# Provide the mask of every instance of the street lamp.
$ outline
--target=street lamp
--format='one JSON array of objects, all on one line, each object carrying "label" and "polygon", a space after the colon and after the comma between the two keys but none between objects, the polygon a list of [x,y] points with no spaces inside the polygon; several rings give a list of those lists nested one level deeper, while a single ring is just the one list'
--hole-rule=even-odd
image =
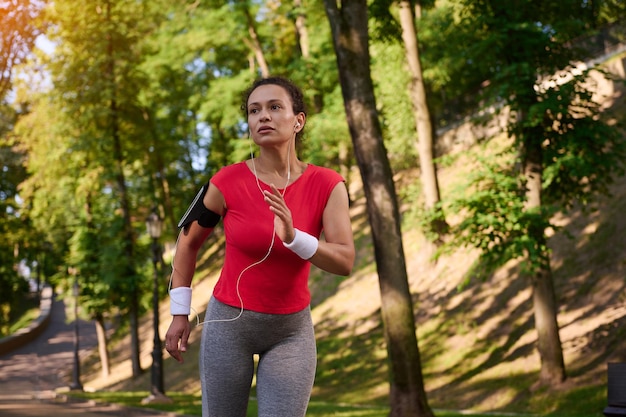
[{"label": "street lamp", "polygon": [[163,223],[158,214],[153,210],[146,220],[146,225],[147,231],[152,240],[152,249],[154,273],[153,278],[153,320],[154,346],[152,354],[151,379],[151,395],[145,400],[148,402],[162,401],[167,399],[164,392],[163,373],[163,363],[162,344],[159,333],[159,304],[158,277],[159,247],[158,240],[162,234]]},{"label": "street lamp", "polygon": [[69,388],[72,390],[78,390],[82,391],[83,387],[80,378],[79,342],[79,330],[78,307],[79,286],[77,277],[78,271],[75,267],[68,268],[68,273],[74,277],[72,291],[74,299],[74,341],[73,364],[73,381]]}]

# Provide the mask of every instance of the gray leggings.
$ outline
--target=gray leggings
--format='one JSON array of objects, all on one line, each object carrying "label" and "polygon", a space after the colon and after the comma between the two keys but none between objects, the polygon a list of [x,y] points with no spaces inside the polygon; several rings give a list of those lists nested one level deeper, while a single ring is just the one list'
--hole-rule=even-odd
[{"label": "gray leggings", "polygon": [[[254,355],[259,354],[256,385],[259,417],[292,417],[305,416],[315,375],[316,361],[316,347],[310,307],[293,314],[266,314],[245,310],[239,319],[228,322],[208,322],[203,325],[200,355],[200,374],[202,385],[202,417],[245,417],[254,370]],[[212,297],[207,308],[206,321],[236,317],[241,309],[225,305]]]}]

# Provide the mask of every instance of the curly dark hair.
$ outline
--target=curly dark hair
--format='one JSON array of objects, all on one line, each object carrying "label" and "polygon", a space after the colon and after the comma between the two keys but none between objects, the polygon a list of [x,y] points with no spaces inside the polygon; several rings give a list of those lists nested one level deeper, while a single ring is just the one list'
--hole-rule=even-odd
[{"label": "curly dark hair", "polygon": [[[292,107],[294,114],[302,113],[307,114],[306,107],[302,90],[294,83],[290,80],[286,78],[278,76],[271,77],[258,79],[244,92],[241,107],[245,118],[247,118],[247,106],[249,98],[253,91],[257,88],[264,85],[275,85],[283,88],[287,92],[291,99]],[[300,142],[303,134],[303,129],[296,134],[296,141]]]}]

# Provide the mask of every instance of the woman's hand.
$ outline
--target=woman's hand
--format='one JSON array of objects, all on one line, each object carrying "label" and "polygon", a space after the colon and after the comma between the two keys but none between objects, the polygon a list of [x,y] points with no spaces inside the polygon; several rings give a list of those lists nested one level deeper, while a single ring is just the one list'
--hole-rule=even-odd
[{"label": "woman's hand", "polygon": [[264,191],[264,199],[269,205],[271,210],[275,215],[274,222],[276,233],[281,240],[287,244],[294,240],[295,232],[291,213],[284,200],[283,196],[273,183],[270,185],[271,191]]},{"label": "woman's hand", "polygon": [[165,337],[165,347],[169,354],[179,362],[183,363],[182,353],[187,352],[188,340],[191,330],[191,326],[187,316],[181,315],[175,315],[173,318]]}]

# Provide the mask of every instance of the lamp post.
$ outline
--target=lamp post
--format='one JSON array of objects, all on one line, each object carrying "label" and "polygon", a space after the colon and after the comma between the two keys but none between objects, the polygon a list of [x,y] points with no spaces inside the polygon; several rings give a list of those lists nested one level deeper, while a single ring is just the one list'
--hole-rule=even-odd
[{"label": "lamp post", "polygon": [[164,393],[163,372],[163,363],[162,344],[159,333],[159,305],[158,276],[159,248],[158,240],[162,232],[163,223],[158,214],[153,210],[146,220],[147,231],[152,240],[152,249],[154,273],[153,278],[153,320],[154,346],[152,354],[151,379],[151,396],[148,401],[162,400],[166,398]]},{"label": "lamp post", "polygon": [[77,275],[78,271],[77,268],[71,267],[68,269],[68,273],[74,278],[72,290],[74,301],[74,341],[73,364],[73,381],[69,388],[72,390],[78,390],[82,391],[83,387],[80,378],[79,342],[79,330],[78,307],[79,285]]}]

